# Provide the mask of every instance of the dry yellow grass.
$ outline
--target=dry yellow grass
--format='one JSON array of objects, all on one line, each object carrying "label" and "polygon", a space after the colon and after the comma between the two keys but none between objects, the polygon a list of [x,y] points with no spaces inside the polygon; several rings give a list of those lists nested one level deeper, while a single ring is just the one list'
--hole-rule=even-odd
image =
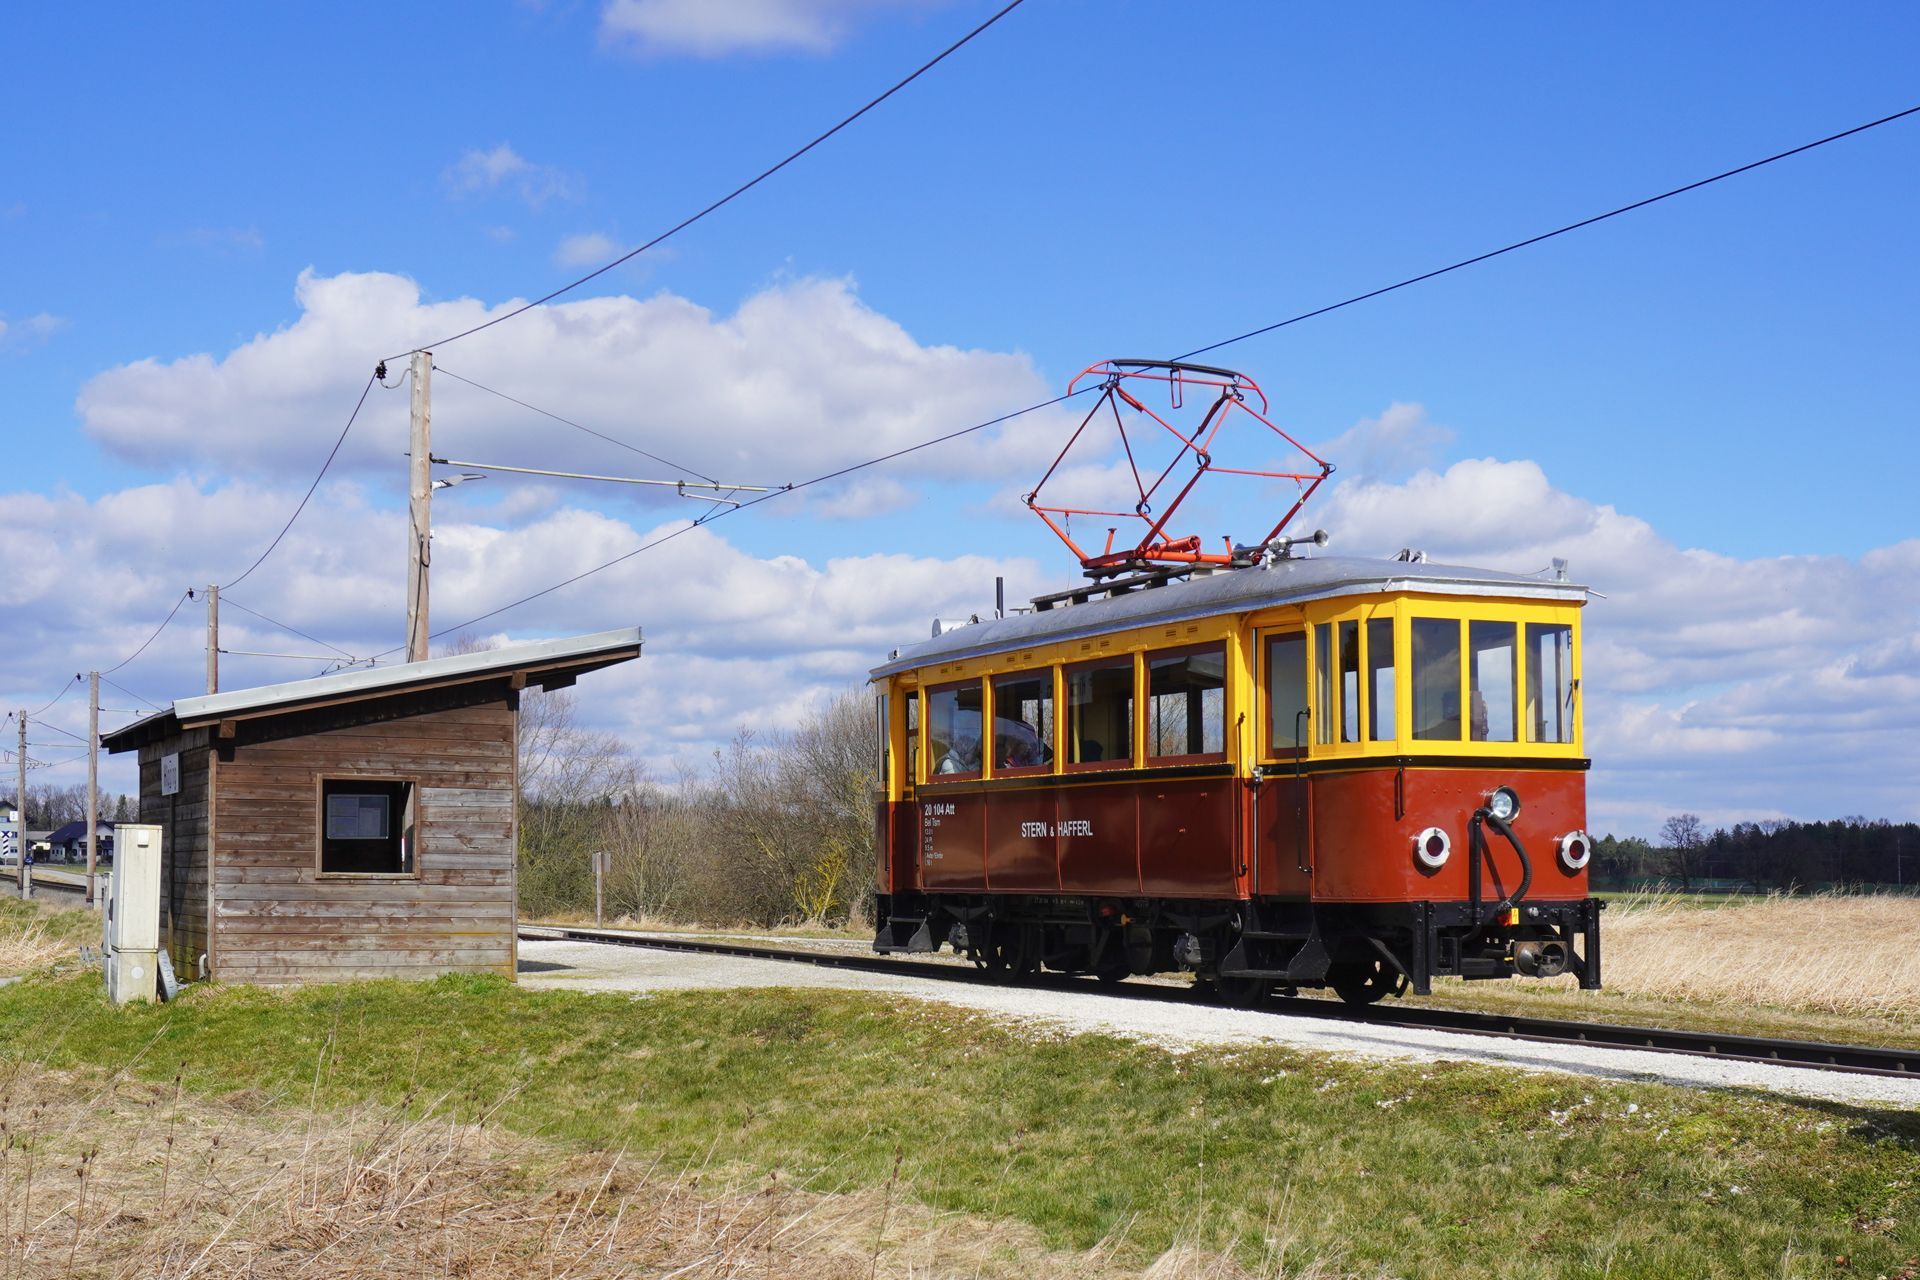
[{"label": "dry yellow grass", "polygon": [[1754,1005],[1827,1013],[1881,1017],[1920,1017],[1920,897],[1825,894],[1799,897],[1782,896],[1701,908],[1669,895],[1616,901],[1603,918],[1606,986],[1616,994],[1703,1003]]},{"label": "dry yellow grass", "polygon": [[[1022,1224],[930,1211],[900,1182],[855,1193],[788,1185],[775,1175],[751,1189],[726,1189],[702,1167],[669,1168],[632,1154],[573,1154],[481,1124],[407,1118],[400,1110],[365,1108],[339,1115],[242,1094],[217,1103],[185,1098],[178,1088],[27,1069],[0,1083],[0,1278],[26,1280],[48,1277],[462,1277],[473,1280],[647,1276],[709,1280],[720,1277],[1008,1277],[1038,1275],[1084,1280],[1140,1273],[1113,1260],[1125,1234],[1083,1254],[1048,1249]],[[1177,1244],[1146,1271],[1157,1280],[1250,1280],[1252,1273],[1215,1253]],[[1325,1274],[1284,1264],[1278,1243],[1264,1276]]]},{"label": "dry yellow grass", "polygon": [[44,967],[75,955],[80,940],[87,937],[98,938],[99,916],[81,909],[44,907],[13,901],[0,902],[0,977],[13,976]]}]

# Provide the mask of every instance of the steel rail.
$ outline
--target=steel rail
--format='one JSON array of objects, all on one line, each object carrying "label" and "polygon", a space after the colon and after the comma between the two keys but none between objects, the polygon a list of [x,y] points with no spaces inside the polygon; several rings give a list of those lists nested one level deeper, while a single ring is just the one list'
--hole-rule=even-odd
[{"label": "steel rail", "polygon": [[[1397,1006],[1390,1011],[1305,999],[1275,1001],[1261,1011],[1373,1026],[1416,1028],[1540,1043],[1634,1050],[1903,1079],[1920,1079],[1920,1050],[1834,1044],[1619,1024],[1573,1022],[1519,1015],[1475,1013],[1449,1009]],[[797,951],[754,944],[604,930],[522,924],[517,932],[522,939],[589,942],[649,949],[805,964],[875,973],[996,986],[1010,985],[1005,975],[959,965],[825,951]],[[1135,999],[1188,1003],[1194,998],[1191,988],[1144,983],[1096,984],[1089,978],[1064,975],[1038,975],[1018,980],[1021,987],[1084,992]]]}]

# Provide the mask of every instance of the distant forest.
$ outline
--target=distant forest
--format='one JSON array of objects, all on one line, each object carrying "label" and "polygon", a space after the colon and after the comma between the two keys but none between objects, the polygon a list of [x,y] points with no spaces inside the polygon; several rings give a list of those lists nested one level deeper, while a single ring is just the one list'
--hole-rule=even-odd
[{"label": "distant forest", "polygon": [[1708,831],[1697,815],[1680,814],[1665,821],[1658,841],[1608,836],[1596,839],[1590,872],[1595,888],[1619,889],[1661,882],[1679,890],[1802,890],[1836,886],[1883,886],[1913,889],[1920,880],[1920,824],[1852,817],[1820,822],[1771,821],[1740,824]]}]

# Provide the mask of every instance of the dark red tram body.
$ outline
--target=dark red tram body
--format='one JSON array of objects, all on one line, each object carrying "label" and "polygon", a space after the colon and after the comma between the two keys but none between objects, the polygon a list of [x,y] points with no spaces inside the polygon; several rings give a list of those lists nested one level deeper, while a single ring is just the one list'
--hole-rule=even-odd
[{"label": "dark red tram body", "polygon": [[1327,985],[1356,1002],[1408,988],[1425,995],[1434,977],[1576,976],[1586,988],[1600,985],[1599,906],[1589,895],[1577,628],[1586,590],[1565,580],[1401,561],[1268,557],[1247,567],[1148,574],[1043,600],[1037,609],[947,630],[876,668],[886,796],[878,808],[879,951],[928,951],[944,944],[992,969],[1091,972],[1109,980],[1185,967],[1229,1000],[1251,1002],[1274,990]]}]

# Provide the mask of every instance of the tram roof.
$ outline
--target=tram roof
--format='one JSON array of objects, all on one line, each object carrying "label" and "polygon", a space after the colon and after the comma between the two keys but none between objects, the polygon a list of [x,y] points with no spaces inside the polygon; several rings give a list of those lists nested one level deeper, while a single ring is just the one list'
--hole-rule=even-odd
[{"label": "tram roof", "polygon": [[1356,557],[1315,556],[1176,579],[1105,596],[1096,594],[1104,588],[1088,584],[1089,600],[956,627],[926,641],[899,649],[870,673],[873,679],[942,662],[985,656],[1035,644],[1083,638],[1131,628],[1255,610],[1266,606],[1353,595],[1416,593],[1584,603],[1589,592],[1585,586],[1558,579],[1461,566]]}]

